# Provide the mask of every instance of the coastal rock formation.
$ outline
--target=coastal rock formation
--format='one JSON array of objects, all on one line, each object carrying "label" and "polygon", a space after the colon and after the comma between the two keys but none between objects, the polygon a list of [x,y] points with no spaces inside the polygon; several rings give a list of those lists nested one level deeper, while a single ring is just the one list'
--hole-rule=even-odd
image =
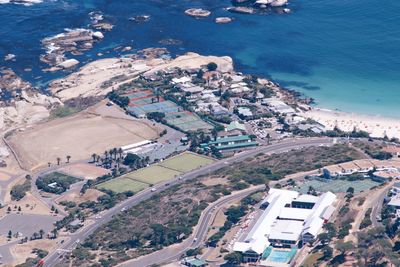
[{"label": "coastal rock formation", "polygon": [[250,7],[239,6],[237,7],[231,7],[227,8],[227,10],[234,13],[249,14],[253,14],[255,13],[255,9]]},{"label": "coastal rock formation", "polygon": [[216,23],[219,24],[224,24],[229,23],[233,21],[233,19],[229,17],[217,17],[215,20]]},{"label": "coastal rock formation", "polygon": [[16,56],[13,54],[7,54],[4,58],[5,61],[15,60]]},{"label": "coastal rock formation", "polygon": [[166,49],[160,48],[149,48],[138,52],[138,53],[129,57],[101,59],[90,63],[84,66],[78,71],[64,78],[53,81],[50,85],[50,91],[63,101],[78,97],[102,96],[123,84],[128,83],[141,75],[150,75],[159,71],[171,68],[191,69],[198,68],[212,62],[216,63],[219,71],[226,72],[233,71],[233,60],[229,57],[203,56],[195,53],[188,53],[173,59],[161,56],[166,54]]},{"label": "coastal rock formation", "polygon": [[207,17],[211,15],[211,11],[205,10],[206,9],[196,8],[186,9],[185,14],[186,14],[193,17]]},{"label": "coastal rock formation", "polygon": [[139,23],[146,22],[150,20],[150,15],[136,15],[138,16],[130,17],[129,20],[137,23]]},{"label": "coastal rock formation", "polygon": [[[100,40],[104,38],[103,32],[97,31],[93,31],[89,29],[67,29],[64,33],[58,34],[52,37],[46,38],[42,40],[42,44],[46,49],[46,54],[41,56],[41,61],[45,62],[51,66],[57,66],[61,68],[68,68],[77,64],[77,61],[73,59],[66,59],[65,53],[69,52],[72,54],[79,55],[83,52],[93,47],[93,43]],[[54,68],[51,70],[57,70],[60,68]]]},{"label": "coastal rock formation", "polygon": [[44,1],[40,0],[2,0],[4,1],[0,1],[0,4],[8,4],[8,3],[12,4],[16,4],[28,6],[35,4],[41,3]]},{"label": "coastal rock formation", "polygon": [[60,105],[62,104],[59,99],[39,93],[30,83],[24,81],[11,70],[2,70],[0,73],[0,85],[2,98],[6,100],[1,102],[0,113],[0,130],[6,130],[12,127],[28,125],[33,124],[41,120],[48,118],[50,114],[49,110],[55,105]]},{"label": "coastal rock formation", "polygon": [[239,13],[247,14],[251,14],[255,13],[259,10],[261,12],[275,11],[279,13],[289,13],[290,9],[285,8],[284,10],[280,9],[288,4],[288,0],[232,0],[233,7],[228,8],[229,11]]}]

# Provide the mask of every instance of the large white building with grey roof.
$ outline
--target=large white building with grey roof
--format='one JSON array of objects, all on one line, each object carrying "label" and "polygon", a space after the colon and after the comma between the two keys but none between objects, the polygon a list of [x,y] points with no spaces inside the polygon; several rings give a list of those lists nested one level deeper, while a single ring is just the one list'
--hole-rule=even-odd
[{"label": "large white building with grey roof", "polygon": [[242,252],[246,261],[257,261],[267,247],[271,246],[275,247],[290,248],[298,246],[299,242],[305,243],[314,241],[319,233],[322,231],[323,224],[329,220],[335,210],[334,205],[337,196],[330,192],[325,193],[320,196],[302,195],[295,191],[276,189],[272,188],[269,192],[267,196],[261,203],[261,207],[265,209],[260,217],[251,229],[249,233],[241,240],[234,243],[233,250],[238,252]]}]

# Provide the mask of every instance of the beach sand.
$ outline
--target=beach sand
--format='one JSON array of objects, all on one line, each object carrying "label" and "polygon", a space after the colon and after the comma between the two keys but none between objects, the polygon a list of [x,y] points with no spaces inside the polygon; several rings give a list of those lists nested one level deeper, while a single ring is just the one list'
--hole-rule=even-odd
[{"label": "beach sand", "polygon": [[315,108],[300,115],[313,119],[324,125],[328,130],[332,130],[336,126],[340,129],[344,131],[351,131],[355,128],[359,130],[365,131],[369,133],[371,137],[384,137],[385,135],[390,138],[397,137],[395,138],[400,138],[400,119],[379,116],[375,116],[351,113],[342,112],[329,110],[327,109]]}]

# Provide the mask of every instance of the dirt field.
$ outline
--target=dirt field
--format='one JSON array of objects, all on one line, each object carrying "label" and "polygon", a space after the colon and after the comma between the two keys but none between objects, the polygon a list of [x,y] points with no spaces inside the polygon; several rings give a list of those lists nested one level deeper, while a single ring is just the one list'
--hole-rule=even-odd
[{"label": "dirt field", "polygon": [[10,251],[13,256],[15,260],[14,264],[16,265],[25,262],[25,259],[29,257],[35,258],[37,256],[36,255],[32,253],[32,249],[37,248],[42,249],[47,251],[51,251],[55,248],[56,242],[55,240],[43,239],[44,240],[39,240],[31,241],[27,243],[23,244],[19,244],[15,245],[10,248]]},{"label": "dirt field", "polygon": [[12,201],[9,205],[10,207],[14,207],[16,205],[21,207],[21,210],[23,214],[30,214],[45,215],[49,215],[51,214],[51,210],[42,202],[30,193],[28,192],[24,198],[19,201]]},{"label": "dirt field", "polygon": [[63,172],[72,176],[91,180],[109,173],[109,170],[96,166],[92,164],[80,163],[76,164],[69,165],[61,169],[59,169]]},{"label": "dirt field", "polygon": [[71,161],[89,159],[92,153],[96,153],[100,154],[109,149],[138,142],[147,139],[155,139],[158,135],[158,129],[141,121],[115,118],[105,118],[101,116],[89,114],[82,112],[74,116],[55,120],[41,124],[22,132],[19,132],[9,137],[10,142],[18,155],[26,167],[33,169],[45,165],[49,162],[55,164],[58,156],[65,162],[66,155],[71,155]]},{"label": "dirt field", "polygon": [[79,204],[86,201],[96,201],[98,197],[104,195],[104,193],[94,189],[89,189],[84,193],[86,194],[82,195],[78,192],[68,192],[55,200],[57,201],[55,202],[59,203],[62,201],[72,201],[77,203],[78,204]]}]

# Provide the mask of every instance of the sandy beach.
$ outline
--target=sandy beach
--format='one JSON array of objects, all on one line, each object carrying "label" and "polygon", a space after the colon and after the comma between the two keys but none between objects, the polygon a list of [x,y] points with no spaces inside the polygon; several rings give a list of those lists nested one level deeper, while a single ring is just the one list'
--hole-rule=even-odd
[{"label": "sandy beach", "polygon": [[384,137],[385,135],[390,138],[397,137],[395,138],[400,138],[400,119],[391,118],[385,117],[351,113],[342,112],[319,108],[315,108],[310,111],[303,113],[302,116],[313,119],[324,125],[326,129],[331,130],[336,126],[340,129],[344,131],[351,131],[355,128],[359,130],[365,131],[369,133],[371,137]]}]

